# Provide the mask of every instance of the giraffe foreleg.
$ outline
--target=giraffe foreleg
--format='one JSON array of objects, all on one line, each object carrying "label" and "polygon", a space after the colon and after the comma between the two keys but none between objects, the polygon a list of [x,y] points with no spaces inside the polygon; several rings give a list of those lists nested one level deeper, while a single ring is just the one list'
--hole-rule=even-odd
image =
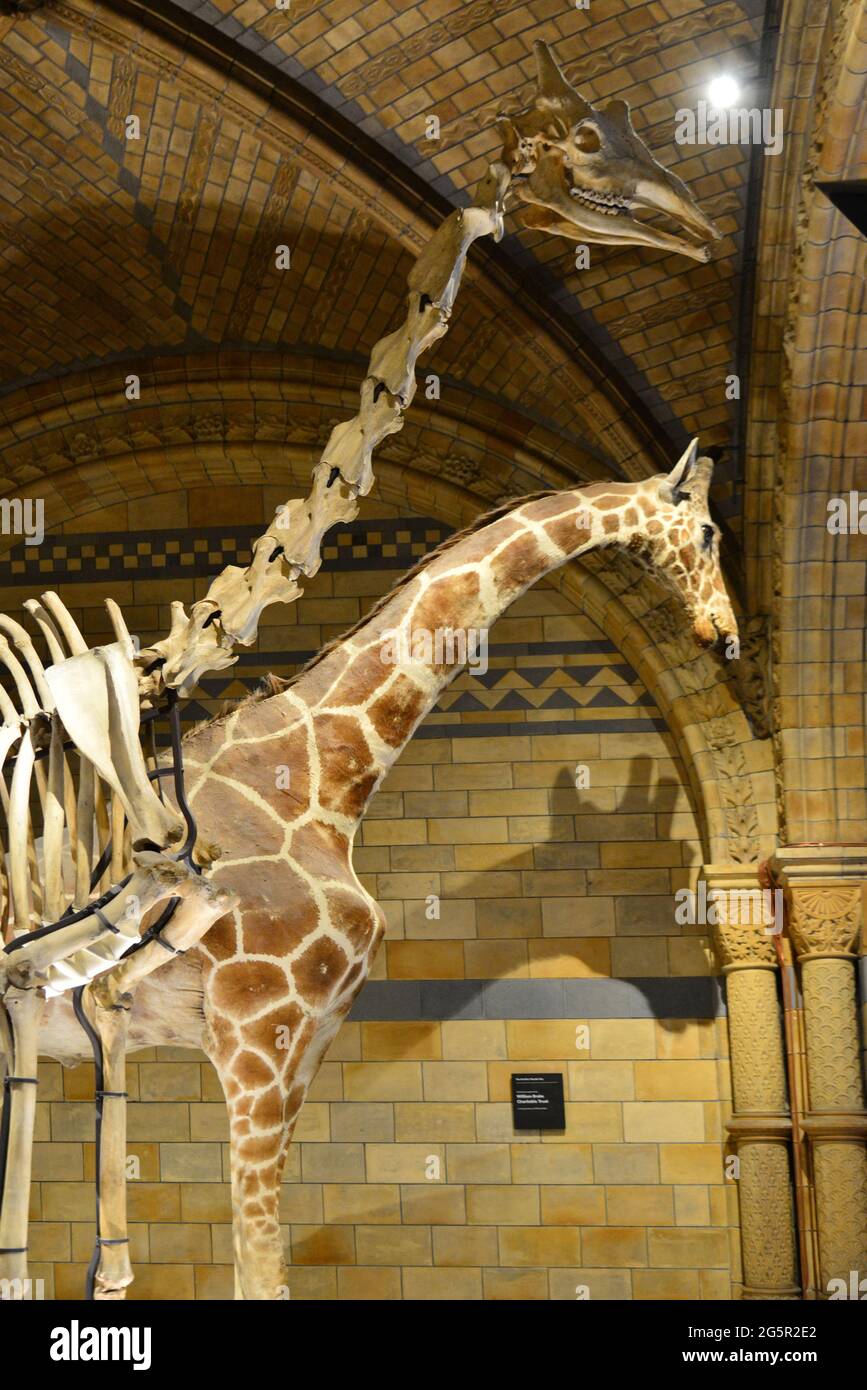
[{"label": "giraffe foreleg", "polygon": [[339,1028],[346,1009],[319,1019],[308,1018],[294,1034],[291,1049],[281,1049],[282,1029],[276,1028],[271,1056],[263,1055],[261,1044],[255,1053],[241,1045],[222,1063],[215,1058],[226,1096],[230,1123],[235,1293],[237,1299],[273,1300],[289,1298],[289,1276],[280,1221],[280,1197],[283,1172],[298,1115],[323,1056]]},{"label": "giraffe foreleg", "polygon": [[280,939],[277,920],[258,905],[228,916],[204,942],[204,1010],[207,1027],[204,1045],[219,1074],[227,1102],[230,1124],[236,1296],[246,1299],[287,1298],[288,1276],[280,1223],[280,1183],[297,1117],[324,1055],[343,1022],[365,977],[368,962],[385,929],[382,914],[360,887],[347,884],[330,894],[327,923],[319,912],[311,922],[297,903],[286,925],[288,941],[298,943],[294,960],[281,960],[273,954]]},{"label": "giraffe foreleg", "polygon": [[232,1111],[230,1106],[233,1225],[233,1245],[235,1265],[235,1298],[242,1300],[279,1300],[289,1297],[288,1268],[279,1217],[280,1189],[288,1143],[284,1142],[282,1129],[274,1135],[257,1137],[255,1143],[256,1157],[250,1155],[251,1143],[245,1130],[238,1134],[238,1123],[231,1120]]}]

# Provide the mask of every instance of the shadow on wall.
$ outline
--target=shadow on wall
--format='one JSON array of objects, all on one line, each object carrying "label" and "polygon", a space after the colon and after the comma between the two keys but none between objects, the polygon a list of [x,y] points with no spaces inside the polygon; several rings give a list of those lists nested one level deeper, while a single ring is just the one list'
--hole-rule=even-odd
[{"label": "shadow on wall", "polygon": [[[629,844],[629,839],[605,840],[606,817],[613,813],[652,819],[647,839],[660,844],[681,845],[671,834],[684,786],[675,778],[664,775],[653,781],[654,759],[644,754],[631,757],[627,785],[581,791],[565,766],[549,789],[548,821],[572,824],[529,848],[533,865],[527,866],[527,846],[512,856],[504,845],[504,858],[491,868],[519,873],[525,890],[518,902],[538,901],[534,876],[554,870],[574,876],[574,886],[560,897],[544,899],[535,928],[517,914],[510,927],[507,904],[503,906],[502,931],[487,931],[481,940],[535,940],[547,949],[535,954],[536,968],[529,978],[504,975],[489,979],[368,981],[349,1016],[355,1021],[594,1018],[654,1018],[672,1033],[683,1032],[690,1021],[715,1017],[722,1012],[719,977],[671,974],[615,976],[600,966],[600,942],[703,935],[706,928],[677,924],[675,888],[682,886],[689,861],[665,866],[670,881],[667,893],[613,892],[606,881],[599,881],[600,892],[594,892],[594,873],[615,874],[617,869],[601,867],[599,848],[605,843]],[[477,875],[460,894],[478,904],[491,900],[485,873]],[[607,896],[613,898],[611,923],[602,926],[590,910]],[[551,914],[550,928],[544,920],[545,905],[570,902],[573,912]],[[416,939],[424,936],[423,924],[411,934]],[[672,872],[678,872],[678,884],[671,883]]]},{"label": "shadow on wall", "polygon": [[[532,978],[519,978],[368,981],[349,1016],[356,1021],[405,1021],[566,1019],[591,1022],[591,1052],[577,1054],[576,1060],[592,1057],[592,1019],[655,1019],[673,1036],[684,1033],[692,1020],[716,1016],[721,992],[716,977],[594,977],[598,964],[595,945],[601,933],[585,907],[604,896],[587,891],[591,874],[599,867],[599,845],[616,842],[605,838],[606,820],[612,813],[652,817],[658,844],[680,844],[671,834],[689,791],[676,776],[655,776],[656,761],[648,755],[630,757],[625,784],[578,791],[569,767],[563,766],[549,786],[549,821],[572,820],[571,838],[566,829],[529,848],[533,868],[527,869],[527,848],[503,846],[503,859],[494,867],[523,874],[526,892],[526,875],[558,870],[574,873],[574,893],[557,900],[568,904],[574,923],[546,936],[541,917],[533,935],[518,913],[509,921],[507,904],[496,902],[503,935],[484,939],[532,939],[551,947],[550,961]],[[646,917],[633,909],[612,924],[609,938],[679,936],[685,931],[676,924],[674,889],[657,895],[659,907],[655,912],[649,897],[623,894],[618,901],[646,906]],[[291,1244],[294,1267],[323,1258],[319,1231],[308,1236],[298,1234]],[[484,872],[468,879],[461,897],[490,902]],[[506,1058],[514,1072],[538,1066],[567,1073],[568,1063],[558,1058],[535,1062]],[[373,1184],[366,1221],[390,1221],[387,1209],[379,1204]],[[563,977],[566,959],[581,962],[587,976]],[[518,1137],[527,1142],[543,1138],[541,1131],[526,1131]],[[580,829],[593,829],[593,840],[575,834],[576,820]],[[413,939],[421,939],[426,924],[423,919],[413,930]],[[533,902],[532,894],[517,901]],[[582,953],[582,937],[589,943]]]}]

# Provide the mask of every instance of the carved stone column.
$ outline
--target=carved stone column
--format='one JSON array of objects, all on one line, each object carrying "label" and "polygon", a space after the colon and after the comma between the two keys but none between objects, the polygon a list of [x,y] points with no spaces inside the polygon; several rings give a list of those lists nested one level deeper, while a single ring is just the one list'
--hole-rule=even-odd
[{"label": "carved stone column", "polygon": [[726,984],[734,1111],[727,1127],[737,1152],[744,1299],[797,1299],[800,1295],[789,1147],[792,1129],[788,1103],[781,1013],[777,990],[777,960],[772,937],[765,928],[755,899],[748,905],[744,895],[759,891],[756,865],[716,864],[703,868],[709,894],[715,890],[708,915],[711,924],[716,917],[715,942]]},{"label": "carved stone column", "polygon": [[852,1271],[862,1280],[867,1274],[867,1120],[857,1012],[856,967],[864,920],[863,904],[867,880],[867,849],[855,845],[781,848],[771,861],[774,874],[786,889],[789,933],[800,965],[804,1001],[809,1108],[802,1121],[811,1144],[819,1234],[820,1292],[827,1294],[830,1280],[843,1280],[848,1288]]}]

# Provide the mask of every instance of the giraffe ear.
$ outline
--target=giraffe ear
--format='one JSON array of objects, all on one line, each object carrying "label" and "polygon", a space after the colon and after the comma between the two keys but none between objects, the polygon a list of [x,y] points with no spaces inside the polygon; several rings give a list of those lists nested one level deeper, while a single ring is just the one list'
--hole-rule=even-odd
[{"label": "giraffe ear", "polygon": [[695,472],[698,452],[698,440],[696,436],[691,442],[671,472],[664,477],[663,489],[669,493],[670,500],[676,505],[683,500],[683,490],[687,487]]}]

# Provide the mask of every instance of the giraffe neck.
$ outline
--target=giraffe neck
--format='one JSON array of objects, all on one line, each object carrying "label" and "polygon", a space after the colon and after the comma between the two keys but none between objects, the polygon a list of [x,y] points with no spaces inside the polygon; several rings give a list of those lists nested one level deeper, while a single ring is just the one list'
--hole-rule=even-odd
[{"label": "giraffe neck", "polygon": [[403,584],[275,700],[286,702],[288,717],[312,718],[317,744],[336,751],[320,758],[324,774],[342,777],[355,795],[343,800],[344,809],[352,804],[360,822],[368,801],[442,691],[469,660],[474,662],[486,649],[487,633],[498,617],[533,584],[574,557],[603,545],[627,545],[646,528],[652,508],[642,483],[603,483],[533,499],[474,531],[466,533]]}]

